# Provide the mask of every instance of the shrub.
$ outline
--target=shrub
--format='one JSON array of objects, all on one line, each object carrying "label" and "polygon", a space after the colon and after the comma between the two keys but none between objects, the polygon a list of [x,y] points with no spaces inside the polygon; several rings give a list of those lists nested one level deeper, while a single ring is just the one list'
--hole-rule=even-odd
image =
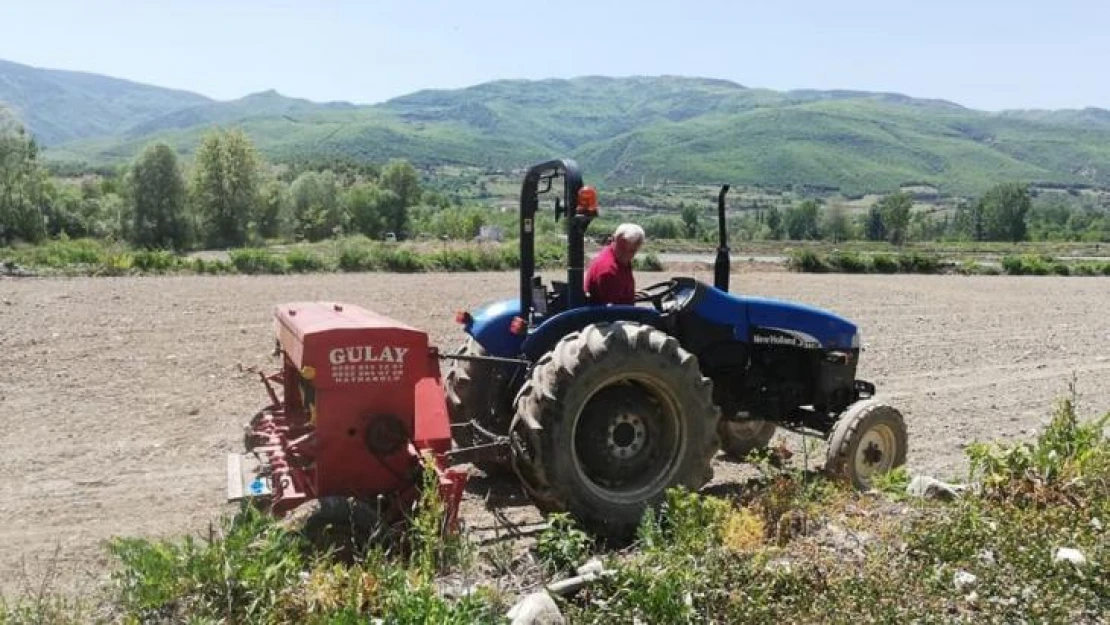
[{"label": "shrub", "polygon": [[386,271],[402,273],[411,273],[425,271],[427,267],[426,259],[407,248],[384,248],[378,250],[374,263]]},{"label": "shrub", "polygon": [[663,264],[657,255],[649,253],[641,257],[637,257],[634,262],[634,268],[641,271],[663,271],[664,268]]},{"label": "shrub", "polygon": [[232,273],[233,269],[229,263],[219,259],[206,260],[202,258],[198,257],[192,259],[190,266],[193,271],[199,274],[211,274],[218,275]]},{"label": "shrub", "polygon": [[940,268],[940,260],[935,256],[916,253],[902,254],[898,256],[898,263],[901,271],[905,273],[913,273],[930,274],[937,273]]},{"label": "shrub", "polygon": [[833,268],[846,273],[863,273],[868,271],[868,265],[866,260],[857,253],[853,252],[841,252],[837,251],[830,255],[828,259],[828,264]]},{"label": "shrub", "polygon": [[179,263],[179,259],[174,253],[164,250],[142,250],[133,253],[133,265],[140,271],[159,274],[176,269]]},{"label": "shrub", "polygon": [[794,271],[809,273],[822,273],[828,271],[829,267],[825,260],[818,254],[810,250],[792,251],[788,264],[789,268]]},{"label": "shrub", "polygon": [[119,276],[129,274],[134,265],[134,259],[131,254],[125,253],[108,253],[103,256],[99,266],[99,274],[107,276]]},{"label": "shrub", "polygon": [[296,273],[303,273],[318,272],[326,270],[327,266],[323,259],[314,253],[306,250],[298,249],[294,249],[287,253],[285,259],[290,271]]},{"label": "shrub", "polygon": [[581,529],[568,513],[556,513],[550,515],[548,519],[549,526],[543,530],[538,538],[536,550],[539,557],[552,571],[569,571],[584,563],[590,551],[592,542],[590,536]]},{"label": "shrub", "polygon": [[428,259],[428,264],[432,267],[443,270],[452,272],[461,271],[477,271],[479,268],[479,259],[478,255],[474,250],[468,249],[446,249],[433,253]]},{"label": "shrub", "polygon": [[1020,256],[1007,255],[1003,258],[1002,263],[1003,270],[1006,274],[1013,275],[1025,275],[1025,265]]},{"label": "shrub", "polygon": [[1059,501],[1081,505],[1086,496],[1105,494],[1110,487],[1110,441],[1105,438],[1104,429],[1110,422],[1110,415],[1082,424],[1075,412],[1074,387],[1070,397],[1060,401],[1050,423],[1034,442],[1009,445],[975,443],[967,447],[972,478],[982,484],[985,496],[1027,502],[1055,498]]},{"label": "shrub", "polygon": [[372,247],[348,245],[343,247],[340,252],[338,259],[338,267],[343,271],[349,272],[368,271],[375,269]]},{"label": "shrub", "polygon": [[886,274],[895,273],[899,271],[899,265],[896,259],[887,254],[877,254],[871,257],[871,265],[873,270],[878,273],[882,273]]},{"label": "shrub", "polygon": [[244,248],[231,251],[230,256],[231,264],[237,272],[247,274],[278,274],[285,273],[288,268],[284,257],[274,255],[265,250],[256,248]]},{"label": "shrub", "polygon": [[19,262],[29,265],[34,265],[52,268],[65,268],[74,265],[103,265],[108,252],[104,243],[91,239],[79,239],[71,240],[63,238],[30,248],[25,253],[18,255]]}]

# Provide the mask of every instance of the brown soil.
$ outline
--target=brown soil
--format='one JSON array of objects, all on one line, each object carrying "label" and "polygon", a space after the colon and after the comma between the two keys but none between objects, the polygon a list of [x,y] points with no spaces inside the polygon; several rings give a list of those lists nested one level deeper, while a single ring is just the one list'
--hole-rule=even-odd
[{"label": "brown soil", "polygon": [[[203,277],[0,280],[0,475],[0,590],[10,595],[55,573],[61,590],[80,591],[104,575],[108,562],[100,542],[113,536],[171,536],[186,533],[206,534],[209,522],[230,509],[224,502],[224,453],[238,450],[242,422],[265,401],[257,377],[241,369],[254,365],[273,366],[270,309],[281,301],[316,299],[351,301],[428,330],[439,346],[452,349],[461,339],[452,314],[458,308],[515,293],[515,276],[506,273],[458,275],[321,275],[290,277]],[[945,476],[965,470],[963,448],[969,441],[1030,436],[1047,418],[1051,405],[1075,375],[1086,414],[1110,411],[1110,290],[1105,279],[976,277],[803,275],[763,272],[734,275],[732,291],[788,298],[831,309],[859,322],[865,339],[860,376],[876,383],[881,393],[905,413],[910,429],[910,468]],[[477,480],[463,512],[470,527],[495,533],[500,526],[483,501],[507,504],[506,514],[516,522],[539,519],[509,484],[489,490]],[[716,482],[735,480],[745,468],[720,461]],[[711,280],[710,269],[695,270],[699,278]],[[659,276],[641,275],[643,285]]]}]

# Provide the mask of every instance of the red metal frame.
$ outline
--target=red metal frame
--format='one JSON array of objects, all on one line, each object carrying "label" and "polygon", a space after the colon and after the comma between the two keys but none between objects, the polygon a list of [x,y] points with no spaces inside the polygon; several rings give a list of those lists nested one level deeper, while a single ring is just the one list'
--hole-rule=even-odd
[{"label": "red metal frame", "polygon": [[396,513],[403,514],[419,495],[421,463],[427,453],[434,458],[440,494],[447,510],[446,526],[456,528],[459,503],[467,480],[467,472],[449,468],[445,454],[451,449],[450,424],[441,380],[437,350],[428,344],[428,334],[356,306],[319,303],[294,303],[277,307],[274,326],[284,367],[279,373],[261,376],[272,403],[255,417],[248,429],[246,446],[258,456],[270,484],[269,504],[272,512],[280,517],[307,500],[327,496],[354,496],[371,502],[384,495]]}]

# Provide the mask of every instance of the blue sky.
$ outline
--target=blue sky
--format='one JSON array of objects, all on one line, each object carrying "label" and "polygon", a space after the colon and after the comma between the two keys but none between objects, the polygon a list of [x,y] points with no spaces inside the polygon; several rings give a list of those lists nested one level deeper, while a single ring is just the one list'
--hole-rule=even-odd
[{"label": "blue sky", "polygon": [[980,109],[1110,107],[1110,3],[1104,0],[1037,2],[1022,0],[845,1],[819,0],[632,2],[570,0],[537,2],[490,0],[317,0],[160,0],[156,1],[0,0],[0,58],[42,67],[90,71],[230,99],[271,88],[291,96],[370,103],[424,88],[460,87],[500,78],[678,74],[724,78],[755,87],[883,90],[946,99]]}]

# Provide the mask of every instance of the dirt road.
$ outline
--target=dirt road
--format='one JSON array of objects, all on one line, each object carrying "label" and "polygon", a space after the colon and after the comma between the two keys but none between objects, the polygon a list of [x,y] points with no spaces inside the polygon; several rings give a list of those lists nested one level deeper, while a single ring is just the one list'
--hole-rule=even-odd
[{"label": "dirt road", "polygon": [[[240,367],[271,363],[270,307],[283,300],[316,299],[351,301],[429,330],[439,345],[452,348],[460,339],[452,315],[456,309],[515,292],[513,274],[464,275],[335,275],[284,277],[194,277],[0,281],[0,475],[0,589],[10,595],[56,571],[61,589],[79,591],[103,575],[107,561],[99,542],[115,535],[165,536],[206,531],[208,522],[229,509],[224,504],[224,453],[238,449],[240,425],[265,399],[256,378]],[[910,468],[945,475],[964,470],[962,446],[972,440],[1028,436],[1040,425],[1074,373],[1086,414],[1110,411],[1110,281],[1103,278],[1048,278],[802,275],[771,273],[734,276],[733,290],[800,300],[835,310],[861,324],[864,340],[861,374],[904,411],[910,426]],[[466,514],[480,526],[488,512],[472,498]],[[727,480],[739,468],[720,462],[717,478]]]}]

